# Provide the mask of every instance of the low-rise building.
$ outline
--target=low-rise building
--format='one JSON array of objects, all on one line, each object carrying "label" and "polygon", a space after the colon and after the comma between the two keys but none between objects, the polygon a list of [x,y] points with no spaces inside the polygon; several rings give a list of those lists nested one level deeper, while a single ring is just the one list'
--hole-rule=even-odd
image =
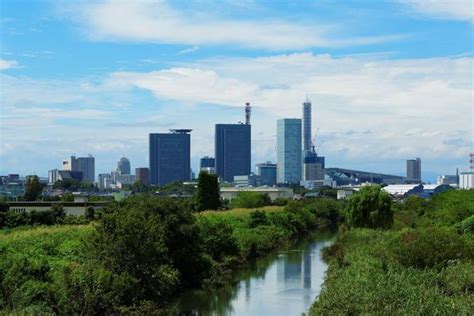
[{"label": "low-rise building", "polygon": [[392,185],[389,185],[385,187],[382,188],[382,190],[388,193],[393,196],[397,197],[401,197],[411,195],[421,195],[423,192],[423,185],[421,184],[396,184]]},{"label": "low-rise building", "polygon": [[229,200],[233,199],[237,196],[238,192],[244,191],[245,192],[255,192],[263,194],[268,194],[272,201],[278,198],[286,198],[291,199],[294,197],[294,193],[291,188],[279,187],[220,187],[220,194],[221,198]]},{"label": "low-rise building", "polygon": [[8,202],[10,212],[20,213],[24,212],[39,211],[45,211],[50,210],[55,205],[61,205],[67,215],[73,215],[77,216],[81,215],[85,215],[85,210],[89,207],[93,207],[95,211],[102,208],[110,202],[88,202],[83,200],[83,201],[68,202],[48,201],[26,201]]},{"label": "low-rise building", "polygon": [[444,185],[442,184],[449,185],[458,186],[459,180],[459,176],[457,175],[439,175],[437,179],[437,184],[440,185]]},{"label": "low-rise building", "polygon": [[348,199],[354,192],[354,190],[352,189],[347,188],[337,189],[337,199],[339,200],[344,199]]},{"label": "low-rise building", "polygon": [[261,185],[261,177],[257,175],[253,174],[249,174],[251,175],[246,175],[234,176],[233,179],[233,184],[236,186],[251,186],[256,187]]}]

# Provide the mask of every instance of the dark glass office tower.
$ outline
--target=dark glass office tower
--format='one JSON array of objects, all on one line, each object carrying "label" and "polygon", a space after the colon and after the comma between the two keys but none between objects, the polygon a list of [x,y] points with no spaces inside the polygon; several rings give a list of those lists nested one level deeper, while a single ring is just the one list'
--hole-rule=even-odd
[{"label": "dark glass office tower", "polygon": [[420,157],[415,159],[411,159],[407,160],[406,166],[407,172],[407,181],[414,182],[421,182],[421,161]]},{"label": "dark glass office tower", "polygon": [[216,173],[224,182],[233,182],[233,177],[240,175],[249,175],[251,172],[251,124],[216,124],[215,129],[215,153]]},{"label": "dark glass office tower", "polygon": [[185,129],[174,129],[167,133],[151,133],[149,136],[149,156],[150,182],[151,184],[160,186],[177,181],[189,181],[191,168],[190,163],[190,134],[191,130]]}]

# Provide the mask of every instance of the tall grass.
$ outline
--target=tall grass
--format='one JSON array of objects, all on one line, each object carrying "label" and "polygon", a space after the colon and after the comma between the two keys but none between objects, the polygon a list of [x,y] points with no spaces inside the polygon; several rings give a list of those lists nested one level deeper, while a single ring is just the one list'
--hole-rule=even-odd
[{"label": "tall grass", "polygon": [[411,315],[474,315],[474,235],[470,229],[468,218],[474,214],[474,191],[460,191],[442,193],[427,201],[413,197],[395,207],[395,224],[392,230],[385,231],[365,229],[352,229],[340,234],[334,244],[323,251],[323,257],[330,263],[322,293],[310,309],[310,315],[356,315],[361,314],[390,315],[394,314]]}]

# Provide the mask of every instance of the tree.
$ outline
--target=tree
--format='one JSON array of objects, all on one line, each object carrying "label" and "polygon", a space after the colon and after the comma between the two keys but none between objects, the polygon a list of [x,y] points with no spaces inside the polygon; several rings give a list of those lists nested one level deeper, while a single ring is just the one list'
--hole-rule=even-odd
[{"label": "tree", "polygon": [[133,191],[138,192],[145,192],[147,191],[147,187],[141,180],[137,180],[133,183],[132,187]]},{"label": "tree", "polygon": [[393,223],[392,201],[388,193],[382,191],[380,186],[365,186],[358,192],[352,195],[346,210],[348,218],[349,226],[356,227],[381,228],[386,229],[390,228]]},{"label": "tree", "polygon": [[138,195],[129,198],[116,205],[110,213],[104,213],[102,218],[96,226],[96,232],[90,245],[90,253],[109,271],[116,277],[126,277],[133,280],[124,296],[127,300],[121,303],[128,305],[138,304],[141,300],[148,300],[159,301],[167,298],[181,285],[186,287],[197,286],[210,268],[208,259],[203,256],[202,240],[193,213],[176,199]]},{"label": "tree", "polygon": [[198,186],[196,196],[197,210],[201,211],[209,209],[216,210],[221,206],[219,190],[219,185],[217,176],[204,171],[201,171],[199,175],[198,182]]},{"label": "tree", "polygon": [[67,192],[63,194],[61,198],[61,201],[66,202],[74,202],[74,196],[71,192]]},{"label": "tree", "polygon": [[5,199],[1,198],[0,199],[0,213],[5,212],[7,212],[9,209],[9,205]]},{"label": "tree", "polygon": [[85,215],[86,219],[91,220],[93,220],[95,216],[95,209],[91,206],[90,206],[85,209]]},{"label": "tree", "polygon": [[34,176],[29,177],[27,182],[24,197],[24,199],[28,201],[35,201],[38,199],[42,192],[43,188],[39,181],[39,179],[36,175]]}]

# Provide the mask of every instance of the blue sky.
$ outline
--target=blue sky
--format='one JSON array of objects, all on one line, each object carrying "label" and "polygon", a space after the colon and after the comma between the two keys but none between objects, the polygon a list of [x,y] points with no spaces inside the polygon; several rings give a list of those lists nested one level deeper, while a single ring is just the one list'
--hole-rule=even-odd
[{"label": "blue sky", "polygon": [[200,156],[213,155],[214,124],[243,121],[243,105],[248,101],[253,105],[252,126],[253,163],[275,159],[276,119],[284,117],[300,117],[301,105],[307,93],[313,103],[314,137],[319,153],[326,156],[327,165],[399,174],[404,174],[406,158],[421,157],[424,179],[433,181],[437,174],[454,173],[455,168],[466,169],[468,153],[473,150],[473,99],[474,5],[472,1],[251,1],[47,1],[5,0],[0,3],[0,116],[0,174],[13,173],[46,175],[48,169],[59,167],[61,160],[71,154],[96,156],[96,173],[111,171],[121,156],[129,157],[133,168],[147,165],[147,136],[149,132],[163,132],[171,128],[192,128],[192,157],[194,169]]}]

